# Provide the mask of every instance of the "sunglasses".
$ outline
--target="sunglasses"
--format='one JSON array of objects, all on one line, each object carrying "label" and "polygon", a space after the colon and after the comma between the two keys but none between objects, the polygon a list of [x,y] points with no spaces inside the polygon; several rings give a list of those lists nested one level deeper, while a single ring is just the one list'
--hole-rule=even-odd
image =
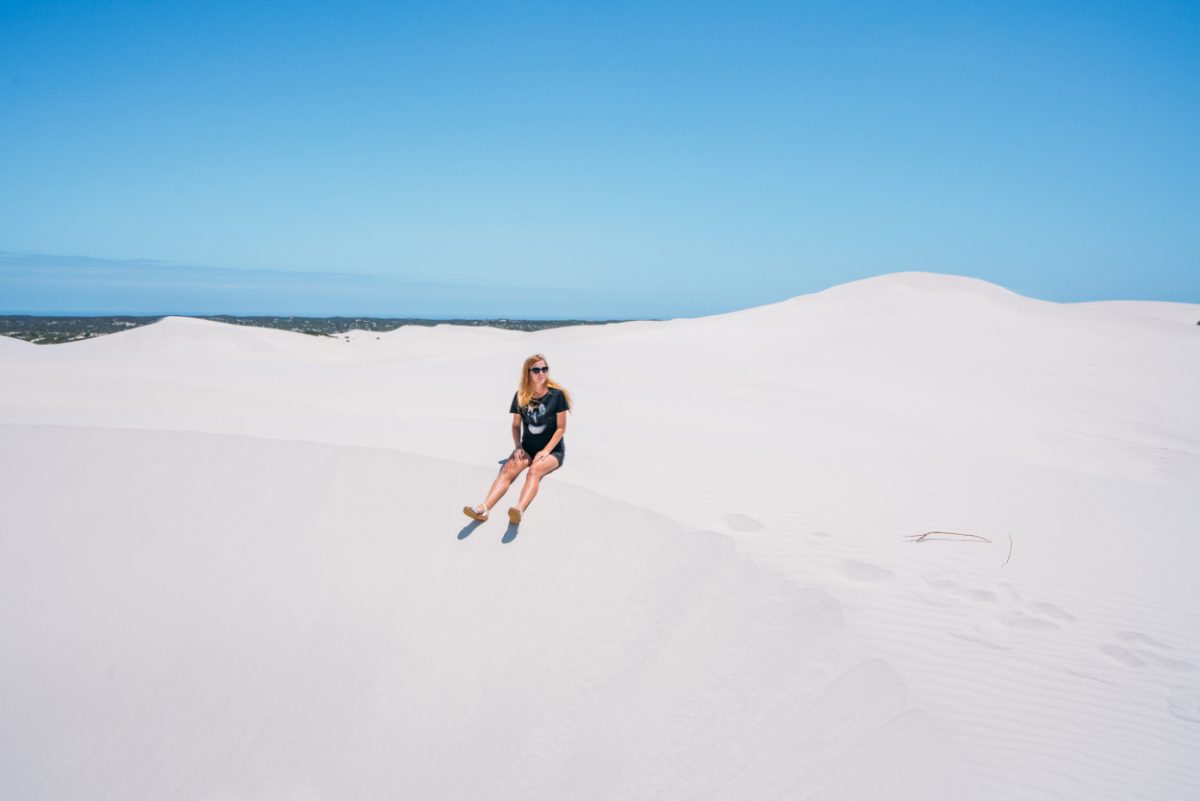
[{"label": "sunglasses", "polygon": [[534,367],[530,368],[530,372],[537,374],[549,372],[549,366],[545,367]]}]

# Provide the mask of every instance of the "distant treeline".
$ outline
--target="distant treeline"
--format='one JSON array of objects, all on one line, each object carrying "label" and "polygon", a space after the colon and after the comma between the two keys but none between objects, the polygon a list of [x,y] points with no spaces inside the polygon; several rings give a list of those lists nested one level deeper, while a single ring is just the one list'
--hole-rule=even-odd
[{"label": "distant treeline", "polygon": [[[240,325],[281,329],[317,336],[332,336],[352,330],[389,331],[408,325],[431,326],[441,324],[494,327],[512,330],[531,331],[575,325],[599,325],[617,321],[472,319],[435,320],[415,318],[258,316],[220,316],[178,315]],[[126,330],[159,321],[165,316],[68,316],[0,315],[0,334],[39,344],[54,344],[79,340]]]}]

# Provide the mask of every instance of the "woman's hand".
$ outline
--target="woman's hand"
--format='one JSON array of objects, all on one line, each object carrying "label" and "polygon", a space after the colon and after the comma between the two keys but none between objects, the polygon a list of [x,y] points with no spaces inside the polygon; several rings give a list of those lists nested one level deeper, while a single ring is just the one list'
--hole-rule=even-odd
[{"label": "woman's hand", "polygon": [[518,446],[513,452],[510,458],[517,460],[518,462],[528,460],[528,455],[522,447]]},{"label": "woman's hand", "polygon": [[542,460],[548,455],[548,451],[539,451],[533,461],[535,463]]}]

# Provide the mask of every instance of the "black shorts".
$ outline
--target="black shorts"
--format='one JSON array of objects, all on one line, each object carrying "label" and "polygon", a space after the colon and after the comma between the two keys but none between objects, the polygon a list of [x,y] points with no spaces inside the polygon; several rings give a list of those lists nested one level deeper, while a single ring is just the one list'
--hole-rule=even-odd
[{"label": "black shorts", "polygon": [[[550,453],[557,458],[559,468],[564,464],[565,452],[565,443],[560,441]],[[533,459],[541,449],[535,445],[530,443],[522,442],[521,448]]]}]

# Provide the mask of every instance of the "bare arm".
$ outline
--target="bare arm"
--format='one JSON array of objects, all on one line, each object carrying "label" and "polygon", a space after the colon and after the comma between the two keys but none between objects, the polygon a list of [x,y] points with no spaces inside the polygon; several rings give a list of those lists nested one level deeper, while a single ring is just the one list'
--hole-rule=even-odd
[{"label": "bare arm", "polygon": [[545,447],[539,451],[538,456],[539,458],[550,453],[564,436],[567,423],[567,412],[561,411],[556,414],[556,422],[557,426],[556,430]]},{"label": "bare arm", "polygon": [[512,435],[516,450],[521,448],[521,416],[518,412],[513,414],[512,431]]}]

